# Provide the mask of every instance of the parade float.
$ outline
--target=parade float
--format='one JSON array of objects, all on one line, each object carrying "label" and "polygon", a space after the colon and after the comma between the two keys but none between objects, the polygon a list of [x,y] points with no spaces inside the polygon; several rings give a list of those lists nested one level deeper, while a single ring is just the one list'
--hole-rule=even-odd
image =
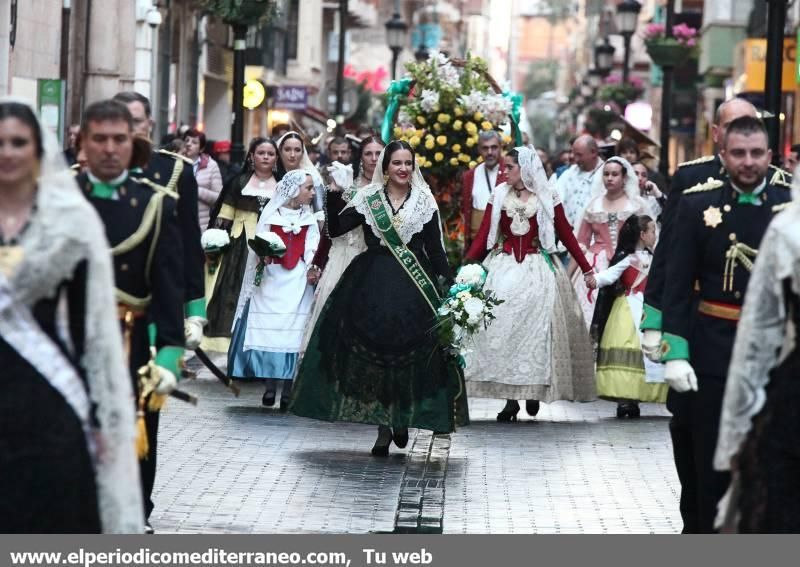
[{"label": "parade float", "polygon": [[468,169],[476,167],[481,160],[478,150],[479,132],[493,130],[500,132],[506,145],[521,145],[522,141],[519,126],[522,95],[503,91],[488,72],[488,65],[483,59],[469,56],[465,59],[451,59],[440,53],[433,53],[427,60],[406,64],[407,76],[391,83],[387,93],[387,106],[382,129],[382,136],[385,142],[395,139],[407,141],[415,150],[417,161],[439,204],[449,259],[455,265],[460,264],[463,255],[464,225],[460,210],[461,176]]}]

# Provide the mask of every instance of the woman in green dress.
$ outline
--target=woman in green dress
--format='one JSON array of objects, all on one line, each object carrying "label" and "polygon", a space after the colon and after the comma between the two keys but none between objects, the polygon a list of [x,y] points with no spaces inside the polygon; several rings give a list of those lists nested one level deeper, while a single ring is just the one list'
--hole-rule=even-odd
[{"label": "woman in green dress", "polygon": [[345,204],[340,191],[352,185],[352,175],[337,167],[332,173],[335,183],[327,195],[326,209],[329,231],[332,238],[361,228],[367,250],[352,261],[327,301],[312,334],[295,383],[291,411],[297,415],[331,421],[368,423],[379,425],[378,438],[372,450],[373,455],[387,456],[392,440],[400,449],[408,443],[408,427],[427,429],[442,434],[468,422],[463,376],[454,359],[440,346],[435,329],[440,280],[448,285],[453,281],[443,243],[438,206],[415,161],[414,150],[405,142],[393,141],[383,151],[372,182]]}]

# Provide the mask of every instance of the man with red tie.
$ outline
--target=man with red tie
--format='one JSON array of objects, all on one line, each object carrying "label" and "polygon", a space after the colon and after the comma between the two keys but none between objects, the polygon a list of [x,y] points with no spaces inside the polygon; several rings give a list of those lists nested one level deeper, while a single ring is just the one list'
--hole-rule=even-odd
[{"label": "man with red tie", "polygon": [[502,142],[500,134],[494,130],[480,132],[479,137],[478,148],[483,160],[478,166],[466,172],[463,177],[461,200],[462,217],[465,229],[465,251],[468,249],[480,226],[487,205],[494,188],[506,180],[502,157]]}]

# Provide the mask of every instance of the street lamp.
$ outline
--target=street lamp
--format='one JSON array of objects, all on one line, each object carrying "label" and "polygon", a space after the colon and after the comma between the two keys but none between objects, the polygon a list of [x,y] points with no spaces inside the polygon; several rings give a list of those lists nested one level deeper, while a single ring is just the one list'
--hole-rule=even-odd
[{"label": "street lamp", "polygon": [[398,1],[395,4],[395,11],[392,17],[385,24],[387,43],[392,53],[391,75],[392,80],[396,79],[396,70],[398,58],[404,47],[406,42],[406,34],[408,27],[399,12]]},{"label": "street lamp", "polygon": [[598,39],[594,46],[595,67],[602,77],[607,76],[610,72],[613,66],[613,58],[615,49],[609,42],[607,36],[602,40]]},{"label": "street lamp", "polygon": [[590,87],[596,89],[602,85],[604,73],[597,67],[592,67],[594,68],[589,69],[588,74],[587,81]]},{"label": "street lamp", "polygon": [[623,74],[623,85],[628,83],[630,55],[630,50],[631,38],[637,27],[638,19],[642,6],[637,0],[624,0],[617,5],[616,18],[616,22],[617,32],[623,36],[625,49],[624,53]]}]

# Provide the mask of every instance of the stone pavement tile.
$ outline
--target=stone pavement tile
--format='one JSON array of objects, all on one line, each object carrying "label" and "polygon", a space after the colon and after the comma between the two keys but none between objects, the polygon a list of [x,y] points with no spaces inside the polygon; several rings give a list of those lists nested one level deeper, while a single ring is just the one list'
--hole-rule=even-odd
[{"label": "stone pavement tile", "polygon": [[643,403],[641,419],[621,421],[615,418],[615,404],[600,401],[587,404],[560,402],[542,406],[537,418],[530,418],[521,410],[519,423],[498,424],[494,418],[503,405],[502,400],[470,400],[472,425],[452,435],[445,494],[444,533],[678,533],[681,527],[678,505],[679,486],[672,461],[671,444],[667,427],[669,414],[663,406]]},{"label": "stone pavement tile", "polygon": [[[197,408],[171,399],[162,413],[159,434],[158,468],[154,493],[155,509],[150,520],[158,533],[360,533],[393,531],[401,482],[407,461],[406,452],[394,449],[387,459],[376,459],[369,454],[376,435],[376,427],[353,424],[333,424],[300,418],[262,407],[260,403],[263,387],[260,383],[240,383],[242,394],[238,399],[202,369],[197,380],[182,383],[182,388],[198,396],[201,400]],[[416,433],[412,429],[410,446]]]}]

